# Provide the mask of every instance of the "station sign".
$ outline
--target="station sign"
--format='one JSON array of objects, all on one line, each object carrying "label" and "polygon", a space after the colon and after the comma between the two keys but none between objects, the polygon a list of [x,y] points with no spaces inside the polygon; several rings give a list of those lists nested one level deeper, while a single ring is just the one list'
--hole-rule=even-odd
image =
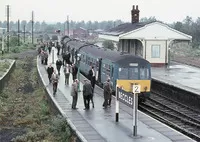
[{"label": "station sign", "polygon": [[133,85],[133,93],[140,93],[140,85]]},{"label": "station sign", "polygon": [[125,91],[121,88],[118,88],[117,86],[117,99],[122,103],[132,108],[133,106],[133,94]]}]

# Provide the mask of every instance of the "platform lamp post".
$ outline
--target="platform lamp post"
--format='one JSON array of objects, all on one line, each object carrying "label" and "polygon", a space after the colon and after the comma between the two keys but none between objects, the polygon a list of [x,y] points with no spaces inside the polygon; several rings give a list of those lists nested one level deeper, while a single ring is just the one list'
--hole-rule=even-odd
[{"label": "platform lamp post", "polygon": [[78,81],[79,79],[78,86],[78,92],[81,92],[80,87],[80,68],[81,54],[79,53],[77,54],[77,58],[78,72]]},{"label": "platform lamp post", "polygon": [[168,68],[170,68],[170,46],[168,49]]}]

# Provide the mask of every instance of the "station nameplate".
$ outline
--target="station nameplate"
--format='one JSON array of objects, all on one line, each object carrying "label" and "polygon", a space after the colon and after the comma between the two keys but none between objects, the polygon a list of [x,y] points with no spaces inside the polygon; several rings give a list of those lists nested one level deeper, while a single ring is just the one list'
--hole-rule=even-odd
[{"label": "station nameplate", "polygon": [[117,88],[117,91],[118,95],[117,96],[119,101],[128,106],[132,108],[133,106],[133,97],[132,93],[127,92],[120,88]]}]

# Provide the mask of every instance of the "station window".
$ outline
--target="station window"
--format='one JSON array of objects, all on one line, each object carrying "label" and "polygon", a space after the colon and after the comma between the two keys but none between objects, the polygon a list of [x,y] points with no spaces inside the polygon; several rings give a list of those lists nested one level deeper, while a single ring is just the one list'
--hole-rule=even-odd
[{"label": "station window", "polygon": [[160,58],[160,45],[152,45],[151,48],[151,57],[154,58]]}]

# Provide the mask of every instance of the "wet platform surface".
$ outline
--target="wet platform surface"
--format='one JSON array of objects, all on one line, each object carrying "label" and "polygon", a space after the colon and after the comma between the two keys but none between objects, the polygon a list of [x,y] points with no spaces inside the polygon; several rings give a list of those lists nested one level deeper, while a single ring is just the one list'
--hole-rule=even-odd
[{"label": "wet platform surface", "polygon": [[[71,108],[72,98],[70,94],[71,85],[68,86],[64,84],[64,77],[63,68],[61,68],[61,75],[59,81],[58,87],[58,91],[55,97],[52,96],[52,85],[49,83],[45,67],[43,64],[42,66],[39,60],[38,63],[38,69],[42,77],[44,83],[53,100],[58,106],[58,107],[62,113],[70,123],[76,131],[83,141],[94,142],[101,142],[105,141],[112,142],[192,142],[193,140],[157,121],[139,111],[138,112],[138,136],[136,137],[131,136],[133,132],[132,129],[133,121],[132,114],[133,110],[125,105],[121,103],[120,104],[119,122],[115,122],[115,99],[113,96],[111,107],[106,109],[106,110],[102,108],[103,101],[104,101],[103,97],[102,90],[96,86],[95,91],[94,98],[95,108],[90,108],[90,110],[83,110],[84,108],[83,97],[82,92],[79,92],[77,105],[78,109],[73,111]],[[55,69],[55,62],[57,59],[56,51],[55,53],[53,66]],[[50,55],[48,63],[52,63],[52,55]],[[70,84],[72,84],[72,76],[70,75]],[[83,80],[83,76],[81,76],[81,80]],[[82,82],[81,84],[81,89],[82,91]]]},{"label": "wet platform surface", "polygon": [[165,68],[165,67],[160,68],[162,67],[156,68],[157,67],[152,67],[152,78],[160,81],[169,84],[176,86],[182,89],[187,90],[196,94],[199,94],[200,96],[200,68],[190,66],[186,65],[180,64],[173,62],[170,66]]}]

